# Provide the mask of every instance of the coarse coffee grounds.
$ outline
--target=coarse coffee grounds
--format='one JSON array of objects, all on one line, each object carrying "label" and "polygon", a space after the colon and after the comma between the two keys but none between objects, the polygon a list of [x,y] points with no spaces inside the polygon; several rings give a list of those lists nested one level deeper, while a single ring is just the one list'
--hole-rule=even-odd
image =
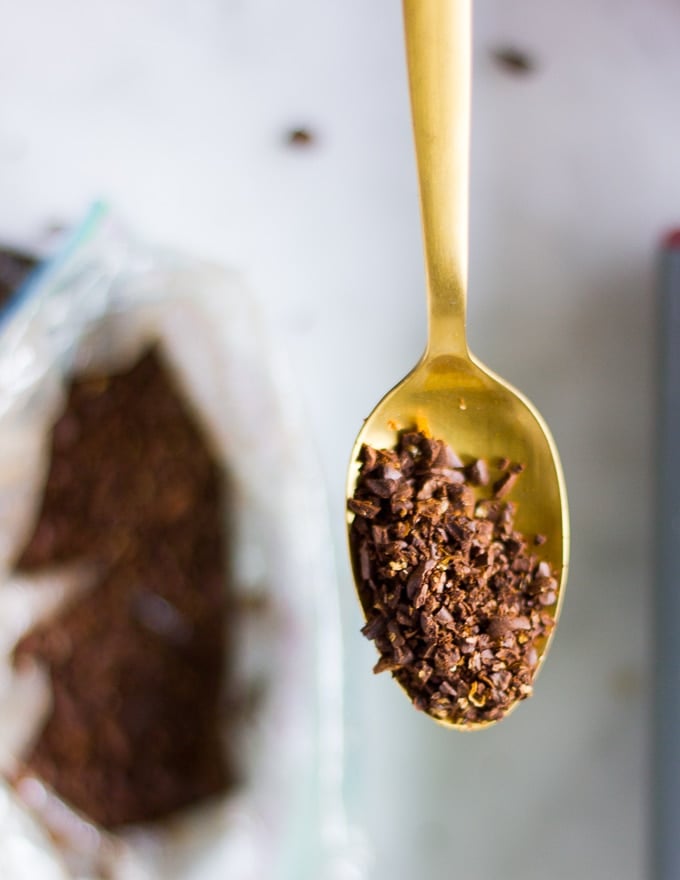
[{"label": "coarse coffee grounds", "polygon": [[401,433],[396,450],[361,447],[361,466],[354,496],[347,504],[355,516],[349,530],[360,595],[367,620],[362,632],[375,643],[381,656],[373,671],[389,671],[408,692],[415,706],[440,720],[463,725],[499,720],[515,702],[530,696],[538,661],[537,643],[550,633],[554,621],[547,609],[557,601],[558,579],[546,561],[541,561],[528,546],[542,544],[543,536],[526,537],[514,529],[515,505],[504,499],[523,471],[523,465],[500,460],[503,472],[487,491],[491,498],[477,499],[474,487],[490,486],[489,463],[479,459],[466,466],[446,443],[414,431]]},{"label": "coarse coffee grounds", "polygon": [[25,772],[43,780],[72,807],[106,828],[153,821],[226,790],[235,780],[225,752],[224,683],[229,664],[229,629],[230,609],[223,531],[225,511],[224,476],[196,420],[174,386],[157,350],[151,349],[129,370],[115,374],[76,377],[70,385],[67,403],[52,432],[50,465],[37,523],[16,564],[17,571],[30,572],[61,564],[85,564],[95,573],[92,588],[22,638],[14,651],[17,664],[31,657],[48,667],[52,690],[52,706],[44,726],[26,757]]}]

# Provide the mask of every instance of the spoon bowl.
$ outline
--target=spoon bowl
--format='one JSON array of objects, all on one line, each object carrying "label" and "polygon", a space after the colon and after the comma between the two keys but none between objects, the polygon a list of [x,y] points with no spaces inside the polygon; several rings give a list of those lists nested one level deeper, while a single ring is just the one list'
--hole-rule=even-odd
[{"label": "spoon bowl", "polygon": [[[395,449],[401,431],[416,429],[445,442],[466,462],[481,458],[492,464],[503,457],[526,467],[508,497],[516,506],[515,527],[527,537],[542,535],[546,540],[540,548],[540,558],[548,563],[560,583],[555,604],[545,609],[556,622],[560,611],[566,579],[569,543],[566,492],[557,450],[544,420],[527,399],[485,367],[469,352],[466,339],[465,310],[467,275],[467,236],[471,9],[470,0],[404,0],[407,54],[423,225],[429,326],[427,350],[416,367],[382,399],[365,422],[355,442],[347,479],[347,499],[353,496],[359,472],[358,457],[362,446]],[[350,553],[360,601],[368,618],[372,601],[362,588],[358,560]],[[468,729],[489,726],[497,721],[457,722],[434,719],[447,726]],[[539,670],[555,628],[549,635],[536,643]],[[355,517],[348,512],[348,528]]]},{"label": "spoon bowl", "polygon": [[[425,358],[394,388],[378,404],[365,422],[355,441],[347,481],[347,498],[353,495],[359,470],[358,457],[363,444],[376,448],[395,448],[401,431],[416,429],[445,442],[466,462],[481,458],[493,463],[502,458],[525,464],[526,468],[509,496],[516,505],[515,527],[526,536],[542,535],[546,540],[540,548],[541,557],[559,577],[560,585],[555,605],[545,609],[557,622],[563,599],[568,557],[568,515],[563,476],[554,442],[542,417],[527,399],[484,367],[472,356],[465,358],[443,356],[431,361]],[[496,721],[454,724],[448,720],[434,719],[446,726],[467,729],[486,727]],[[544,659],[552,635],[537,642],[538,670]],[[359,598],[367,618],[371,610],[371,598],[359,587]],[[356,584],[361,584],[358,561],[351,553]],[[354,514],[348,513],[348,527]]]}]

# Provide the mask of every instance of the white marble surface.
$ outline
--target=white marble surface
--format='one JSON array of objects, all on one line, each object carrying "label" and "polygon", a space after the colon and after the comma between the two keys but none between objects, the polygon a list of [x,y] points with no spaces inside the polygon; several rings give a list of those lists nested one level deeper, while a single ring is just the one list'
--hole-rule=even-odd
[{"label": "white marble surface", "polygon": [[[242,269],[262,299],[293,362],[309,415],[310,441],[320,451],[330,500],[346,635],[348,798],[353,821],[362,828],[373,856],[372,880],[461,876],[469,880],[645,880],[646,852],[651,498],[654,250],[663,230],[680,221],[679,7],[675,0],[478,0],[477,7],[473,152],[470,335],[475,353],[533,398],[553,428],[566,468],[573,519],[573,565],[561,628],[533,700],[500,727],[476,736],[450,735],[415,713],[388,679],[371,677],[372,647],[362,639],[345,556],[342,513],[344,470],[354,433],[379,396],[415,362],[425,341],[420,240],[398,0],[118,0],[25,0],[3,4],[0,37],[0,237],[36,240],[48,222],[75,219],[94,196],[109,197],[146,236],[196,250]],[[531,76],[510,76],[492,61],[490,49],[507,43],[528,50],[537,61]],[[285,132],[299,124],[314,130],[319,140],[306,150],[286,147]]]}]

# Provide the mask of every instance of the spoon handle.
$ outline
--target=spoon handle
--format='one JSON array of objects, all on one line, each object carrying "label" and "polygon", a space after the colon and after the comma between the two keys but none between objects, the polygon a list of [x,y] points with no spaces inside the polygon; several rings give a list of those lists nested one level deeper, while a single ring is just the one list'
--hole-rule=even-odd
[{"label": "spoon handle", "polygon": [[426,269],[429,326],[426,359],[447,355],[468,356],[465,328],[465,311],[467,282],[471,51],[471,0],[403,0],[408,70],[420,195]]}]

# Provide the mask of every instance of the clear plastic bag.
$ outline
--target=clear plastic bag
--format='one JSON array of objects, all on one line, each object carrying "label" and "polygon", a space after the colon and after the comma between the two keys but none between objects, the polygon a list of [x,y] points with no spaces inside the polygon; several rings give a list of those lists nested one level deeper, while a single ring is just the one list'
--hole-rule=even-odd
[{"label": "clear plastic bag", "polygon": [[[65,812],[63,822],[50,804],[49,822],[57,822],[63,846],[51,850],[55,866],[61,862],[64,877],[177,880],[356,877],[358,872],[348,857],[346,831],[340,797],[342,747],[339,619],[324,497],[299,408],[282,360],[274,353],[261,317],[239,279],[221,268],[148,246],[132,238],[102,206],[96,207],[62,252],[33,279],[0,327],[0,770],[8,773],[44,712],[49,688],[38,670],[21,675],[11,667],[10,653],[17,638],[39,618],[68,593],[69,583],[36,584],[11,572],[12,555],[32,522],[44,478],[49,430],[62,405],[68,375],[83,367],[117,368],[129,364],[150,340],[157,340],[234,480],[237,539],[234,567],[237,589],[245,595],[265,587],[274,612],[243,627],[238,645],[239,675],[244,683],[264,676],[266,692],[262,707],[239,745],[248,783],[212,805],[193,809],[153,829],[136,828],[119,835],[107,834]],[[33,843],[2,880],[36,880],[47,875],[34,859],[45,859],[45,847]],[[27,823],[0,820],[0,851],[16,842]],[[27,809],[5,788],[6,816]],[[31,810],[39,812],[46,792],[28,792]]]}]

